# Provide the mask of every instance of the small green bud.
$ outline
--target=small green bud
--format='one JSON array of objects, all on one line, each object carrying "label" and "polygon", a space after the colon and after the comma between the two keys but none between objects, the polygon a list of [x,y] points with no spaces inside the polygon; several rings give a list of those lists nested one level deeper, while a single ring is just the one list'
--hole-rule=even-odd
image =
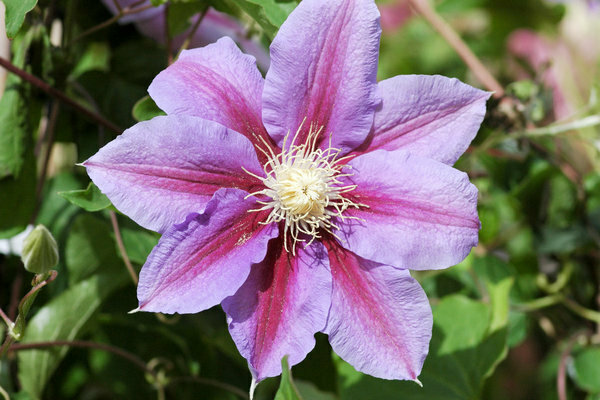
[{"label": "small green bud", "polygon": [[33,273],[40,274],[47,272],[57,265],[58,261],[58,247],[56,242],[51,233],[42,225],[38,225],[26,238],[23,243],[22,258],[26,270]]}]

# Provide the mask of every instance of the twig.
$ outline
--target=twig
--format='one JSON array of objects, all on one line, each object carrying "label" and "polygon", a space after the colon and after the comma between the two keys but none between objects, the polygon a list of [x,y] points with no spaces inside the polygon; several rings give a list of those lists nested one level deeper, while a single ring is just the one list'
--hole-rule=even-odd
[{"label": "twig", "polygon": [[170,384],[174,383],[178,381],[186,382],[192,382],[204,385],[212,386],[220,388],[238,396],[243,399],[249,399],[248,393],[232,385],[215,380],[211,379],[192,376],[187,377],[178,377],[172,378],[169,382]]},{"label": "twig", "polygon": [[117,22],[120,18],[124,16],[138,13],[154,7],[152,4],[149,4],[136,9],[139,4],[143,3],[143,0],[135,3],[125,8],[120,8],[117,14],[109,19],[85,31],[79,35],[69,42],[67,46],[69,46],[83,38],[87,36],[111,25]]},{"label": "twig", "polygon": [[12,345],[9,350],[10,352],[44,348],[51,347],[60,347],[64,346],[82,348],[89,348],[106,351],[114,354],[129,361],[145,372],[156,378],[156,374],[153,370],[149,368],[143,360],[135,355],[115,346],[99,343],[87,341],[50,341],[46,342],[37,342]]},{"label": "twig", "polygon": [[55,137],[55,129],[60,107],[60,102],[54,101],[51,105],[50,115],[48,119],[48,122],[44,136],[46,143],[46,152],[45,152],[39,177],[36,186],[36,199],[35,208],[30,220],[30,224],[34,224],[42,204],[42,193],[46,178],[48,166]]},{"label": "twig", "polygon": [[428,22],[446,41],[457,53],[473,73],[476,78],[489,90],[494,92],[493,97],[500,98],[504,96],[504,89],[455,31],[431,6],[428,0],[409,0],[410,3],[423,18],[425,18]]},{"label": "twig", "polygon": [[140,358],[134,354],[115,346],[99,343],[87,341],[50,341],[48,342],[40,342],[12,345],[8,351],[19,351],[44,348],[49,347],[65,346],[81,348],[90,348],[109,352],[129,361],[147,374],[152,377],[155,384],[154,386],[157,390],[159,399],[165,399],[164,387],[160,383],[159,375]]},{"label": "twig", "polygon": [[186,37],[178,52],[177,57],[178,58],[182,51],[188,48],[189,45],[193,37],[197,31],[201,23],[206,15],[208,11],[208,8],[205,8],[203,12],[200,15],[197,20],[192,27],[189,33]]},{"label": "twig", "polygon": [[559,400],[567,400],[566,383],[566,367],[567,361],[571,353],[572,349],[576,342],[579,337],[586,334],[586,332],[578,332],[572,336],[568,342],[566,347],[560,355],[559,366],[557,374],[557,392]]},{"label": "twig", "polygon": [[10,398],[8,394],[2,386],[0,384],[0,394],[2,394],[3,398],[6,400],[10,400]]},{"label": "twig", "polygon": [[81,113],[91,120],[100,125],[104,126],[114,132],[121,133],[123,129],[109,121],[99,114],[92,111],[74,101],[61,91],[55,88],[33,75],[17,67],[7,60],[1,57],[0,58],[0,65],[21,78],[42,90],[49,95],[57,99]]},{"label": "twig", "polygon": [[11,299],[9,304],[8,313],[9,318],[14,319],[16,318],[17,314],[20,295],[20,291],[23,279],[23,270],[19,268],[19,271],[11,287]]},{"label": "twig", "polygon": [[122,257],[128,271],[135,285],[139,284],[138,283],[138,278],[136,273],[131,263],[122,239],[116,214],[112,209],[110,212],[110,217],[117,244]]}]

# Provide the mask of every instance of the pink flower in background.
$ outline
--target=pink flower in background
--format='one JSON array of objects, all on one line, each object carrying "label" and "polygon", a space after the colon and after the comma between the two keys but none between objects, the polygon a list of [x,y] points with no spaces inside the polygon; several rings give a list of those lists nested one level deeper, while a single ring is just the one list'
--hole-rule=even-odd
[{"label": "pink flower in background", "polygon": [[425,293],[408,271],[446,268],[463,260],[478,240],[477,191],[465,174],[451,167],[473,139],[483,118],[489,94],[444,76],[399,76],[377,83],[376,76],[380,30],[378,10],[372,0],[303,0],[283,24],[271,46],[271,66],[263,79],[252,57],[243,54],[231,39],[225,37],[206,47],[183,52],[178,60],[155,78],[148,91],[166,115],[133,126],[84,163],[91,178],[119,209],[141,225],[164,234],[142,268],[138,290],[139,310],[169,313],[195,313],[220,304],[226,313],[231,335],[257,381],[281,373],[281,359],[288,354],[290,366],[299,363],[315,345],[314,333],[326,332],[334,351],[360,371],[382,378],[417,380],[428,351],[433,319]]},{"label": "pink flower in background", "polygon": [[381,17],[381,26],[384,32],[388,31],[392,32],[395,31],[405,24],[414,14],[410,7],[408,0],[394,0],[394,1],[383,4],[379,6]]},{"label": "pink flower in background", "polygon": [[[228,36],[235,40],[244,51],[256,57],[258,65],[266,70],[269,64],[269,57],[264,47],[248,36],[245,28],[236,20],[230,16],[210,8],[190,41],[188,48],[200,47],[214,42],[224,36]],[[120,20],[121,23],[134,23],[139,31],[143,34],[162,44],[166,44],[166,30],[165,16],[166,4],[156,7],[152,7],[139,12],[123,16]],[[150,0],[145,1],[141,3],[137,0],[118,0],[122,8],[135,5],[135,9],[142,9],[150,5]],[[191,28],[173,38],[172,48],[176,49],[180,47],[190,32]],[[116,16],[118,12],[113,0],[101,0]],[[195,15],[190,22],[191,26],[196,22],[200,15]]]}]

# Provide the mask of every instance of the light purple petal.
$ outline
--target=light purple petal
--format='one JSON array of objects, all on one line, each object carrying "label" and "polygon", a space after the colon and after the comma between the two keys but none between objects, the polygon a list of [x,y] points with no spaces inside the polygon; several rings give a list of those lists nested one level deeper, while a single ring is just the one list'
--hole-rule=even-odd
[{"label": "light purple petal", "polygon": [[463,154],[478,131],[485,114],[485,103],[491,94],[465,84],[456,79],[452,79],[441,76],[405,75],[385,80],[379,83],[380,92],[383,99],[381,108],[376,111],[373,132],[365,152],[381,149],[390,151],[401,149],[451,165]]},{"label": "light purple petal", "polygon": [[355,158],[349,163],[354,174],[349,180],[358,187],[350,194],[355,202],[369,206],[345,210],[345,215],[357,218],[337,222],[342,228],[335,232],[340,238],[343,246],[364,258],[399,268],[420,270],[446,268],[463,260],[477,243],[480,224],[477,215],[477,189],[470,183],[466,174],[440,162],[399,150],[392,152],[378,150]]},{"label": "light purple petal", "polygon": [[203,212],[204,207],[216,190],[222,187],[240,188],[249,191],[260,182],[243,171],[242,167],[258,175],[263,173],[251,143],[241,135],[213,122],[190,116],[163,116],[137,124],[105,146],[95,155],[84,163],[90,177],[102,192],[106,194],[115,206],[139,224],[149,229],[162,232],[176,223],[181,223],[190,212]]},{"label": "light purple petal", "polygon": [[410,275],[408,271],[364,259],[340,247],[334,240],[326,242],[333,279],[332,303],[326,329],[332,347],[335,352],[359,371],[384,379],[406,379],[415,380],[420,372],[427,353],[432,330],[432,314],[426,295],[418,283]]},{"label": "light purple petal", "polygon": [[247,278],[252,264],[260,261],[265,257],[268,241],[279,233],[276,224],[263,225],[258,223],[266,218],[264,212],[248,212],[256,207],[256,198],[245,199],[246,192],[235,189],[220,189],[208,203],[203,214],[190,214],[184,222],[167,230],[149,256],[141,271],[137,293],[139,302],[139,310],[146,311],[168,313],[196,313],[220,303],[226,297],[234,294]]},{"label": "light purple petal", "polygon": [[376,72],[380,31],[378,10],[372,0],[303,0],[281,27],[271,46],[271,65],[266,77],[263,95],[263,121],[268,131],[275,141],[281,145],[285,136],[289,131],[293,135],[304,120],[303,131],[298,142],[303,143],[310,126],[324,127],[321,136],[324,145],[329,145],[329,135],[333,134],[332,145],[347,152],[362,143],[371,129],[374,111],[380,101],[376,86]]},{"label": "light purple petal", "polygon": [[264,261],[253,266],[249,277],[235,295],[224,300],[222,305],[228,316],[229,329],[232,337],[242,355],[247,359],[256,381],[281,374],[281,360],[285,355],[289,355],[288,361],[290,366],[299,363],[315,345],[314,334],[324,328],[330,304],[331,292],[331,275],[329,271],[326,251],[321,243],[315,242],[304,250],[298,245],[296,256],[284,251],[281,239],[271,241],[267,255]]},{"label": "light purple petal", "polygon": [[174,114],[194,115],[219,123],[244,135],[253,141],[256,135],[269,139],[261,122],[261,96],[264,82],[253,57],[242,53],[234,42],[229,37],[223,37],[215,43],[202,48],[183,51],[178,60],[158,75],[151,84],[148,90],[157,105],[169,115]]}]

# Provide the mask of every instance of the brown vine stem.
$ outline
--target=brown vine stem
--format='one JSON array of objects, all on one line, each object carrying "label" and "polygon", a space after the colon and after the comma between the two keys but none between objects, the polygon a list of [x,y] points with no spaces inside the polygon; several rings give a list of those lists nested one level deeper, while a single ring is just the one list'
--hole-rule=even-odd
[{"label": "brown vine stem", "polygon": [[46,148],[39,177],[36,186],[36,201],[35,208],[30,220],[30,224],[34,224],[42,204],[42,193],[46,179],[47,172],[55,136],[55,129],[60,107],[60,103],[56,101],[52,102],[45,134],[43,135],[46,142]]},{"label": "brown vine stem", "polygon": [[137,8],[144,0],[141,0],[125,8],[118,8],[118,14],[103,22],[85,31],[76,37],[68,43],[67,47],[78,41],[86,36],[96,32],[109,26],[117,22],[120,18],[124,16],[138,13],[154,7],[152,4],[150,4]]},{"label": "brown vine stem", "polygon": [[[140,358],[134,354],[115,346],[99,343],[87,341],[49,341],[47,342],[38,342],[12,345],[9,349],[9,352],[18,351],[47,348],[48,347],[57,347],[64,346],[82,348],[89,348],[109,352],[122,358],[127,360],[138,367],[141,370],[152,377],[155,383],[159,383],[159,375],[153,370]],[[164,387],[161,385],[154,385],[158,391],[158,399],[165,399]]]},{"label": "brown vine stem", "polygon": [[135,285],[139,284],[138,283],[138,277],[131,263],[129,258],[121,235],[116,213],[111,210],[110,213],[110,217],[117,244],[122,257],[128,271]]},{"label": "brown vine stem", "polygon": [[182,51],[188,48],[189,45],[193,37],[197,31],[201,23],[206,15],[208,11],[208,7],[201,12],[201,13],[197,20],[192,27],[189,33],[186,37],[184,41],[179,50],[176,58],[178,58]]},{"label": "brown vine stem", "polygon": [[0,58],[0,65],[9,71],[35,86],[49,95],[59,100],[70,107],[78,111],[92,121],[116,133],[121,133],[123,129],[114,124],[99,114],[94,112],[79,104],[75,101],[59,90],[51,86],[42,80],[31,74],[17,67],[7,60],[1,57]]},{"label": "brown vine stem", "polygon": [[569,357],[571,353],[572,349],[579,337],[589,334],[586,332],[577,332],[570,338],[565,348],[560,356],[559,365],[556,384],[557,384],[557,392],[559,400],[568,400],[567,396],[566,383],[566,365]]},{"label": "brown vine stem", "polygon": [[211,379],[204,378],[192,376],[187,377],[176,377],[171,379],[169,383],[172,384],[178,382],[191,382],[214,387],[220,388],[238,396],[239,397],[246,400],[249,399],[249,395],[244,391],[232,385]]},{"label": "brown vine stem", "polygon": [[437,13],[428,0],[408,0],[412,6],[445,40],[457,53],[485,88],[494,92],[493,97],[500,98],[504,96],[504,89],[478,58],[470,49],[453,28]]}]

